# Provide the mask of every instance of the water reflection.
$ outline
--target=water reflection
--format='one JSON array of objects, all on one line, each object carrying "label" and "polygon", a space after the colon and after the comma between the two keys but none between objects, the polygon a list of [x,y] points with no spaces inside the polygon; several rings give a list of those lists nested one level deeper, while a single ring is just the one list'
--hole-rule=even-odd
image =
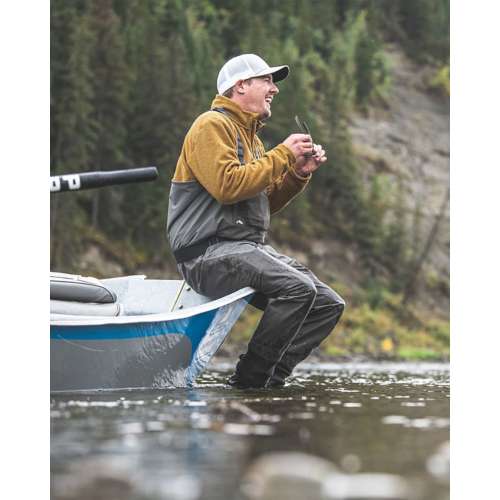
[{"label": "water reflection", "polygon": [[[334,498],[334,492],[353,484],[390,485],[400,479],[411,484],[412,498],[430,500],[448,498],[449,446],[449,373],[447,365],[433,364],[391,364],[305,365],[290,384],[281,389],[240,391],[224,385],[230,367],[220,366],[204,374],[192,390],[178,389],[53,395],[51,407],[52,499],[81,499],[107,492],[102,498],[228,499],[241,498],[243,482],[248,486],[248,471],[270,453],[297,453],[322,460],[333,467],[320,485],[310,486],[308,498]],[[295,484],[299,480],[288,477],[294,472],[284,463],[268,481],[274,482],[284,474]]]}]

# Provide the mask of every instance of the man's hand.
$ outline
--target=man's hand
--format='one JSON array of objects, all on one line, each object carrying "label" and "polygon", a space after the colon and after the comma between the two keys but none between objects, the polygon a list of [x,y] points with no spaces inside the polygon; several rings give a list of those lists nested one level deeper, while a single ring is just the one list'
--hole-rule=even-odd
[{"label": "man's hand", "polygon": [[319,166],[327,160],[326,153],[321,145],[314,144],[314,152],[313,156],[305,156],[303,155],[298,158],[295,165],[295,171],[301,176],[305,177],[307,176],[319,168]]},{"label": "man's hand", "polygon": [[313,144],[310,136],[306,134],[292,134],[283,141],[283,144],[287,146],[291,150],[297,161],[303,156],[308,154],[312,155],[313,151]]}]

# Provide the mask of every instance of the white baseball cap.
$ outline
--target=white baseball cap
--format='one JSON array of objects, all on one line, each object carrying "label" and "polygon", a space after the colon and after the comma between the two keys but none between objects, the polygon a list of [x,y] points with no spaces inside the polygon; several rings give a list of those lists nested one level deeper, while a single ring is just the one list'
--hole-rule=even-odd
[{"label": "white baseball cap", "polygon": [[243,54],[229,60],[222,66],[217,79],[217,85],[218,93],[222,94],[234,85],[237,81],[272,74],[274,83],[280,81],[286,78],[289,72],[289,68],[287,65],[274,67],[270,67],[262,58],[254,54]]}]

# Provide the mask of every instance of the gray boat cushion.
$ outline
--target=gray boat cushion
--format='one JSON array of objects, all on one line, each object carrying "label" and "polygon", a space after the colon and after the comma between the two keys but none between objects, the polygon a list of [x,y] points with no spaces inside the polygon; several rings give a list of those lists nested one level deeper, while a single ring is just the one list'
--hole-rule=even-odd
[{"label": "gray boat cushion", "polygon": [[73,301],[87,303],[109,304],[115,303],[117,299],[116,294],[96,278],[82,276],[63,273],[50,273],[50,296],[51,300]]},{"label": "gray boat cushion", "polygon": [[112,317],[121,315],[123,312],[123,308],[122,304],[118,303],[99,304],[93,303],[87,303],[70,301],[50,300],[50,310],[51,314],[71,315],[80,316],[99,316]]}]

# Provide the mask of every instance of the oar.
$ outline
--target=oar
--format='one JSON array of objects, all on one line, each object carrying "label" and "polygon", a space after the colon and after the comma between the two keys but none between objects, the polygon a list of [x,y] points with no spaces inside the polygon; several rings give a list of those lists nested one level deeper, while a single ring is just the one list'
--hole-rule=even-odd
[{"label": "oar", "polygon": [[150,181],[155,180],[158,176],[158,172],[155,166],[139,168],[124,170],[79,173],[54,176],[50,176],[50,191],[56,193],[56,192],[73,191],[96,188],[113,185]]}]

